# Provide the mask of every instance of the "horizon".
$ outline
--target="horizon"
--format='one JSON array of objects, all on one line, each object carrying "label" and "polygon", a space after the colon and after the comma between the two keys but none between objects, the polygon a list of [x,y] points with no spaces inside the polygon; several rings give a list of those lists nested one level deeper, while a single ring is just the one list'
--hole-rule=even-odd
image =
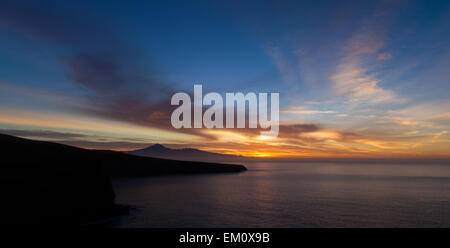
[{"label": "horizon", "polygon": [[[450,33],[450,1],[371,1],[362,3],[349,1],[318,3],[283,2],[273,1],[255,4],[236,1],[222,2],[198,1],[190,3],[178,2],[184,8],[177,8],[170,2],[150,2],[119,1],[106,5],[100,2],[82,1],[45,1],[39,4],[32,1],[1,1],[0,10],[0,133],[26,138],[56,142],[83,148],[131,151],[153,144],[161,144],[170,148],[191,148],[217,153],[276,159],[352,159],[450,159],[450,73],[448,69],[450,60]],[[192,96],[194,84],[202,84],[204,92],[243,92],[279,92],[280,115],[279,136],[274,138],[260,136],[261,128],[209,129],[174,129],[169,122],[174,107],[170,104],[172,93],[185,92]]]},{"label": "horizon", "polygon": [[[172,151],[179,151],[192,150],[209,153],[213,155],[226,156],[230,155],[233,156],[228,158],[220,157],[213,157],[214,161],[223,163],[232,162],[246,163],[249,162],[267,162],[271,163],[278,162],[306,162],[319,163],[323,162],[340,163],[376,163],[399,164],[420,164],[424,163],[431,164],[450,165],[450,158],[446,157],[435,157],[431,158],[425,157],[356,157],[282,157],[256,156],[247,156],[231,153],[216,153],[190,147],[182,146],[178,144],[167,144],[154,143],[150,144],[146,144],[142,147],[130,150],[117,150],[93,148],[89,148],[77,147],[89,150],[107,150],[128,153],[134,155],[155,158],[161,158],[170,160],[187,160],[184,157],[173,157]],[[156,147],[161,147],[168,150],[170,152],[166,154],[149,155],[134,153],[143,150],[144,151]],[[206,159],[202,157],[194,156],[195,160],[191,158],[187,159],[189,161],[211,162],[212,158]],[[25,138],[27,140],[38,141],[42,141],[71,146],[73,145],[46,140],[42,140],[30,138]],[[11,137],[23,138],[15,135],[4,133],[0,133],[0,135],[13,136]],[[182,154],[185,155],[194,155],[192,154]]]}]

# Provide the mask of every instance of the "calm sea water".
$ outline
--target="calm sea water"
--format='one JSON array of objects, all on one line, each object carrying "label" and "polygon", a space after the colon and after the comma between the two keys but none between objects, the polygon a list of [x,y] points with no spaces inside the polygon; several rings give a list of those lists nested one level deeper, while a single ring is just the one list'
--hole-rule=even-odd
[{"label": "calm sea water", "polygon": [[249,170],[245,172],[233,174],[217,174],[161,177],[115,181],[114,185],[118,203],[136,206],[138,209],[129,215],[118,219],[111,225],[119,227],[450,227],[450,165],[410,165],[319,163],[244,163]]}]

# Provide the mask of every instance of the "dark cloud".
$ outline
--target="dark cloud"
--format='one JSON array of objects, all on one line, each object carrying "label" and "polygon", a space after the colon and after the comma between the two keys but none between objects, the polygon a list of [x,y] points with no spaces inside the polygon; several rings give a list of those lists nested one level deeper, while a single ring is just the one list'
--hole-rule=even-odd
[{"label": "dark cloud", "polygon": [[1,133],[16,136],[22,137],[37,138],[58,139],[69,139],[80,138],[84,138],[88,137],[87,135],[74,133],[60,132],[51,131],[45,130],[25,130],[7,129],[4,129],[0,130]]},{"label": "dark cloud", "polygon": [[167,98],[173,90],[171,90],[171,86],[166,82],[157,79],[155,75],[157,73],[152,74],[152,68],[139,61],[139,54],[136,54],[131,50],[126,50],[121,53],[109,51],[99,51],[87,53],[81,53],[63,58],[63,62],[68,70],[68,77],[75,83],[92,90],[99,96],[106,97],[110,97],[110,99],[102,99],[116,101],[126,99],[126,97],[133,98],[135,102],[139,100],[144,103],[147,102],[154,102],[160,99],[164,96]]},{"label": "dark cloud", "polygon": [[[154,125],[167,128],[170,122],[169,112],[170,108],[170,95],[174,91],[169,83],[161,78],[152,59],[141,56],[141,52],[121,37],[121,30],[116,26],[112,27],[98,19],[93,18],[89,14],[75,8],[63,7],[62,3],[31,2],[1,1],[0,6],[0,28],[4,28],[41,40],[51,43],[66,69],[67,77],[74,83],[86,89],[90,107],[78,110],[89,114],[118,120],[147,125]],[[66,51],[60,54],[61,49]]]},{"label": "dark cloud", "polygon": [[297,135],[303,133],[318,131],[321,128],[316,124],[294,124],[290,125],[280,125],[280,129],[279,136],[282,137],[292,137],[293,135]]}]

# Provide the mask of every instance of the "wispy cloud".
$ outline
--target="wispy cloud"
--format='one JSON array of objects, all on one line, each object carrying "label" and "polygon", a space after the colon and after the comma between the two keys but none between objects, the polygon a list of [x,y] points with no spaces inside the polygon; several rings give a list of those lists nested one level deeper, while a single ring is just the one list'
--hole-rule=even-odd
[{"label": "wispy cloud", "polygon": [[378,56],[378,60],[388,60],[392,58],[392,55],[389,53],[379,53]]},{"label": "wispy cloud", "polygon": [[337,73],[331,76],[330,79],[333,80],[333,87],[336,95],[345,97],[347,102],[353,104],[361,104],[400,103],[405,102],[404,98],[398,96],[394,91],[384,88],[379,85],[380,81],[374,73],[369,73],[368,69],[364,68],[356,61],[351,61],[351,62],[340,64],[337,70]]},{"label": "wispy cloud", "polygon": [[[329,77],[333,83],[333,89],[336,95],[345,97],[348,102],[352,104],[378,104],[387,103],[391,104],[404,102],[405,100],[392,90],[380,86],[381,82],[377,74],[376,70],[373,70],[378,60],[386,60],[391,58],[390,53],[379,53],[380,50],[385,47],[384,36],[384,32],[385,26],[374,24],[373,16],[362,25],[361,29],[355,32],[349,39],[346,46],[343,49],[344,56],[340,59],[340,63],[336,66],[336,72]],[[375,26],[376,28],[367,29],[367,26]]]},{"label": "wispy cloud", "polygon": [[291,107],[286,109],[282,109],[281,112],[287,113],[298,114],[308,115],[321,114],[335,114],[338,112],[331,110],[320,110],[304,109],[304,107],[292,106],[294,107]]}]

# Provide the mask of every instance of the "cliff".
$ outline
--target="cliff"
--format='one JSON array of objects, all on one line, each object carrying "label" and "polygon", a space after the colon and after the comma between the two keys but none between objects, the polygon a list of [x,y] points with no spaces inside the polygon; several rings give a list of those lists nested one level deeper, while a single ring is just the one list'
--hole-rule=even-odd
[{"label": "cliff", "polygon": [[0,147],[2,147],[1,164],[0,168],[2,172],[0,178],[4,193],[2,201],[7,213],[4,223],[8,223],[33,225],[52,224],[81,224],[86,223],[122,213],[127,209],[114,204],[115,196],[111,182],[109,177],[136,177],[196,173],[237,172],[246,170],[245,166],[179,161],[143,157],[112,151],[83,149],[50,142],[29,140],[7,135],[0,134]]}]

